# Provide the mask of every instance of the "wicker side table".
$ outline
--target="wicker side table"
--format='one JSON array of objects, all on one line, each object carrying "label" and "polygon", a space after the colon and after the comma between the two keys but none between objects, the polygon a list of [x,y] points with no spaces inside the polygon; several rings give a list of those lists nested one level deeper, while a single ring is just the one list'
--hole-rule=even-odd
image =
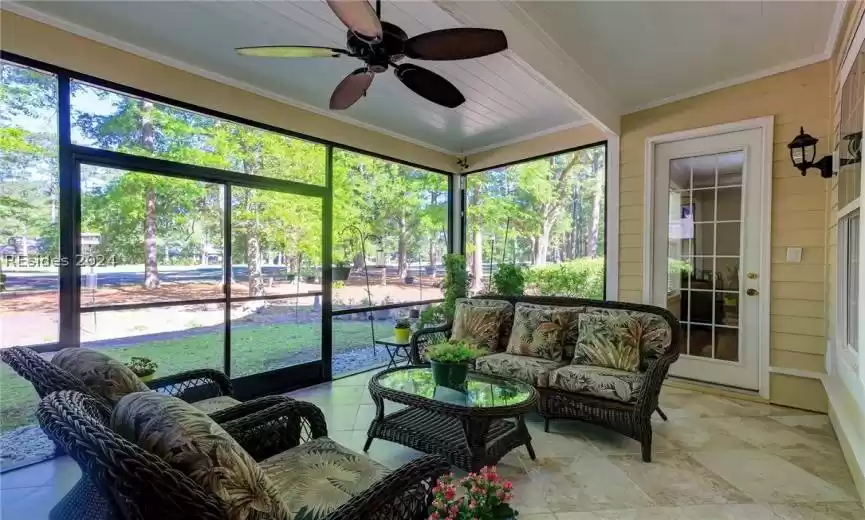
[{"label": "wicker side table", "polygon": [[[470,372],[464,388],[454,389],[439,386],[434,383],[428,366],[410,366],[387,370],[375,376],[369,383],[369,389],[377,408],[376,417],[370,425],[364,451],[368,450],[374,438],[392,441],[428,453],[443,454],[451,464],[470,471],[478,471],[482,466],[496,464],[507,452],[524,444],[531,458],[535,459],[530,436],[524,422],[524,414],[534,408],[538,393],[530,386],[517,381]],[[385,415],[384,400],[407,405],[404,409]]]}]

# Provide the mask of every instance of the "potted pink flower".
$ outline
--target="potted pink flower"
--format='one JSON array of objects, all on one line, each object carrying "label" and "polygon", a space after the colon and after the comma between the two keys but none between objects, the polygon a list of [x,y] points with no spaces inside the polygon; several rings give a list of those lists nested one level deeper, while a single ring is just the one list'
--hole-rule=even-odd
[{"label": "potted pink flower", "polygon": [[434,498],[430,506],[428,520],[504,520],[515,519],[519,513],[511,507],[509,502],[512,498],[512,483],[503,479],[497,474],[496,467],[484,467],[477,473],[471,473],[466,477],[456,480],[453,473],[440,477],[432,490]]}]

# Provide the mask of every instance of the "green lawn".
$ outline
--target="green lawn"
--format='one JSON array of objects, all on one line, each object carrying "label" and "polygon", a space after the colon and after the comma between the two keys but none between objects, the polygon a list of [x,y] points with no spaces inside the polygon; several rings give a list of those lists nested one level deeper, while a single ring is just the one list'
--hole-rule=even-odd
[{"label": "green lawn", "polygon": [[[288,366],[287,355],[304,350],[318,354],[320,350],[320,326],[316,324],[283,323],[236,326],[232,330],[232,378]],[[197,368],[208,368],[223,369],[223,334],[219,332],[210,332],[176,339],[149,341],[134,346],[108,347],[100,350],[124,362],[133,356],[149,357],[160,365],[155,376],[159,377]],[[34,412],[38,403],[38,397],[31,384],[19,376],[7,365],[0,363],[0,431],[6,431],[35,421]],[[334,353],[370,344],[369,323],[361,321],[333,321]],[[385,323],[376,323],[376,334],[389,335],[392,325],[389,321]]]}]

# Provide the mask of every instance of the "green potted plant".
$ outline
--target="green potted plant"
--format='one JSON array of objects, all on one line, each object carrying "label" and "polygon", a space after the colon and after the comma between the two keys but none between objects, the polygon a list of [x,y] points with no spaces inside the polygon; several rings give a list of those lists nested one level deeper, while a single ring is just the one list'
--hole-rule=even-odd
[{"label": "green potted plant", "polygon": [[152,379],[153,375],[158,367],[157,363],[146,357],[136,357],[132,356],[130,361],[124,364],[143,381],[148,381]]},{"label": "green potted plant", "polygon": [[510,502],[513,497],[513,484],[499,476],[495,466],[485,466],[477,473],[470,473],[467,477],[456,480],[453,473],[440,477],[432,489],[433,500],[429,508],[429,520],[509,520],[516,519],[519,513],[511,507]]},{"label": "green potted plant", "polygon": [[344,260],[339,260],[335,262],[335,267],[332,267],[332,281],[344,281],[348,280],[350,273],[350,268],[348,263]]},{"label": "green potted plant", "polygon": [[407,318],[400,318],[395,321],[394,330],[394,338],[399,342],[408,342],[410,337],[411,331],[411,321]]},{"label": "green potted plant", "polygon": [[436,344],[428,348],[426,352],[430,362],[433,379],[436,384],[452,388],[461,388],[465,382],[470,363],[477,358],[487,353],[487,351],[465,341],[457,341]]},{"label": "green potted plant", "polygon": [[468,276],[464,255],[449,254],[444,256],[445,270],[445,275],[442,281],[442,287],[445,301],[440,305],[432,305],[424,309],[420,315],[420,326],[443,324],[453,320],[457,299],[466,297],[468,292]]},{"label": "green potted plant", "polygon": [[520,266],[513,264],[501,264],[493,275],[492,280],[492,288],[494,293],[503,296],[522,296],[524,293],[526,279],[524,269]]}]

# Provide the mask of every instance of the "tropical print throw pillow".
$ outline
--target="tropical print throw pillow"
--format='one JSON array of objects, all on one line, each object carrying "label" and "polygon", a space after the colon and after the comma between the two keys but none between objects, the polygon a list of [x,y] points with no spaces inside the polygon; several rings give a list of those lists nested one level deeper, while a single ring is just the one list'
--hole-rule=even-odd
[{"label": "tropical print throw pillow", "polygon": [[451,339],[455,341],[466,341],[495,352],[501,350],[505,339],[507,336],[505,331],[513,318],[513,306],[508,302],[503,300],[483,299],[457,299]]},{"label": "tropical print throw pillow", "polygon": [[180,399],[155,392],[136,392],[123,397],[113,410],[110,427],[122,436],[146,450],[161,457],[175,468],[183,472],[221,500],[225,508],[225,517],[229,520],[291,520],[291,514],[282,501],[277,490],[256,462],[222,427],[201,411]]},{"label": "tropical print throw pillow", "polygon": [[515,310],[514,323],[507,348],[507,353],[541,358],[558,361],[570,356],[573,346],[576,341],[578,317],[583,308],[562,307],[522,303],[518,303]]},{"label": "tropical print throw pillow", "polygon": [[144,392],[149,390],[148,386],[139,379],[132,370],[127,367],[121,362],[99,351],[82,347],[63,349],[54,356],[51,361],[55,365],[69,372],[80,379],[89,390],[113,405],[126,395],[135,392]]},{"label": "tropical print throw pillow", "polygon": [[642,329],[639,319],[627,314],[617,314],[593,312],[588,312],[579,315],[579,334],[572,363],[576,365],[586,365],[611,368],[634,372],[639,371],[641,366],[640,346]]},{"label": "tropical print throw pillow", "polygon": [[589,308],[592,312],[617,316],[629,316],[638,321],[631,324],[633,335],[638,336],[641,359],[641,370],[645,370],[650,361],[663,355],[672,344],[672,330],[669,324],[663,316],[648,312],[613,309]]}]

